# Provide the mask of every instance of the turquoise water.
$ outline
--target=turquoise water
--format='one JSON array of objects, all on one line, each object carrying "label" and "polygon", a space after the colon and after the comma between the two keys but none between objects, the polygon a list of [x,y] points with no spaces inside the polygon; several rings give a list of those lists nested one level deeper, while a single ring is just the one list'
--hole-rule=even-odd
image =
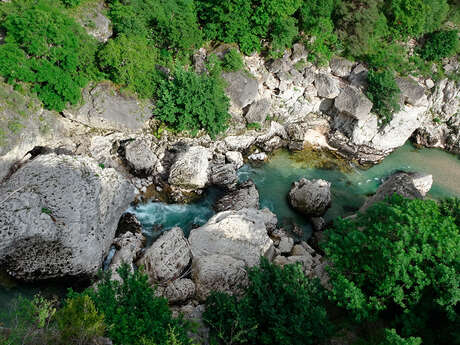
[{"label": "turquoise water", "polygon": [[[239,170],[239,177],[241,181],[251,178],[256,184],[259,191],[261,206],[270,208],[278,217],[281,224],[288,226],[294,222],[303,228],[307,238],[311,230],[310,224],[306,218],[291,209],[287,202],[287,195],[293,182],[303,177],[308,178],[321,178],[331,182],[332,206],[325,215],[326,220],[332,220],[340,216],[344,216],[354,213],[363,203],[367,195],[374,193],[384,178],[399,170],[422,172],[432,174],[435,181],[428,197],[437,198],[448,196],[460,196],[460,162],[459,157],[436,149],[416,149],[410,144],[406,144],[388,157],[380,164],[366,170],[352,167],[344,173],[338,169],[322,169],[314,168],[307,162],[297,162],[289,152],[281,151],[272,157],[268,163],[258,167],[246,165]],[[154,224],[160,224],[165,230],[179,225],[187,234],[194,225],[203,225],[214,213],[212,206],[217,196],[215,191],[211,191],[207,196],[196,203],[188,205],[167,204],[152,202],[130,208],[128,211],[136,214],[143,226],[147,236],[152,236],[152,228]]]},{"label": "turquoise water", "polygon": [[[305,162],[296,162],[290,153],[283,151],[279,152],[267,163],[259,167],[252,167],[246,164],[239,172],[240,180],[253,179],[258,188],[262,207],[268,207],[277,215],[281,224],[288,225],[294,222],[304,229],[306,238],[312,230],[306,218],[292,210],[287,203],[287,195],[290,189],[291,183],[303,177],[310,178],[322,178],[332,183],[331,190],[333,199],[332,206],[326,213],[325,218],[329,220],[355,212],[363,203],[366,195],[374,193],[384,178],[398,170],[415,171],[433,174],[434,184],[428,196],[436,199],[447,196],[460,196],[460,160],[458,156],[452,155],[436,149],[416,149],[408,143],[393,153],[380,164],[367,170],[352,168],[345,173],[335,169],[322,169],[312,168],[310,164]],[[132,207],[127,211],[135,213],[141,222],[146,235],[152,240],[160,232],[153,230],[154,225],[160,225],[163,231],[179,225],[187,235],[194,226],[199,226],[205,223],[214,213],[212,206],[219,195],[218,191],[213,189],[207,192],[201,200],[193,204],[187,205],[170,204],[151,202]],[[47,295],[62,295],[66,288],[47,285],[45,289],[39,286],[17,285],[16,286],[3,283],[0,273],[0,311],[5,310],[12,299],[20,293],[30,296],[39,291]]]}]

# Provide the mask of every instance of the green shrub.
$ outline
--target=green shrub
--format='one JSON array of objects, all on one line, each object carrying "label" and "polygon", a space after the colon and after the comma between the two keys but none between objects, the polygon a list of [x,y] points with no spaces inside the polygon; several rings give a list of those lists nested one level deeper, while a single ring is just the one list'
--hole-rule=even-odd
[{"label": "green shrub", "polygon": [[73,344],[87,344],[94,339],[104,335],[105,330],[104,317],[98,313],[92,300],[87,295],[82,295],[67,299],[63,308],[56,313],[56,320],[62,341],[66,344],[70,345]]},{"label": "green shrub", "polygon": [[287,265],[282,268],[270,263],[263,257],[260,267],[249,269],[249,285],[241,299],[221,293],[214,293],[206,300],[206,310],[203,316],[205,321],[210,328],[212,338],[226,344],[278,344],[282,345],[317,344],[323,340],[329,335],[331,330],[324,305],[325,297],[324,291],[317,280],[311,280],[305,276],[299,265]]},{"label": "green shrub", "polygon": [[441,214],[447,217],[452,217],[457,226],[460,227],[460,198],[447,198],[440,201],[440,210]]},{"label": "green shrub", "polygon": [[252,129],[256,130],[260,130],[261,128],[261,124],[257,122],[251,122],[253,123],[248,123],[246,127],[248,130],[252,130]]},{"label": "green shrub", "polygon": [[179,131],[188,131],[195,135],[198,131],[202,129],[208,132],[212,137],[227,129],[227,123],[230,118],[228,113],[229,101],[225,94],[223,80],[212,72],[211,75],[203,74],[199,75],[192,71],[187,71],[180,67],[174,70],[169,78],[165,78],[159,82],[155,96],[156,102],[155,104],[154,115],[172,129]]},{"label": "green shrub", "polygon": [[386,7],[386,15],[394,33],[401,38],[405,38],[409,36],[418,37],[425,33],[437,30],[446,18],[449,10],[449,7],[446,0],[391,0]]},{"label": "green shrub", "polygon": [[297,20],[291,16],[286,18],[278,18],[272,22],[273,28],[270,34],[271,40],[271,44],[270,53],[271,57],[281,57],[286,49],[287,48],[291,47],[295,39],[299,33],[297,25]]},{"label": "green shrub", "polygon": [[385,340],[378,345],[419,345],[423,344],[421,339],[417,337],[413,337],[407,338],[405,339],[399,336],[394,329],[388,330],[390,329],[386,329],[385,332]]},{"label": "green shrub", "polygon": [[81,0],[61,0],[61,1],[64,5],[65,6],[70,8],[78,6],[81,2]]},{"label": "green shrub", "polygon": [[174,55],[177,54],[182,55],[194,49],[199,48],[202,42],[201,32],[198,26],[196,12],[193,0],[132,0],[128,1],[122,0],[109,0],[110,8],[109,15],[112,20],[114,30],[117,35],[122,34],[129,36],[141,36],[145,38],[150,42],[152,46],[169,51]]},{"label": "green shrub", "polygon": [[9,83],[26,82],[31,83],[32,89],[48,109],[63,110],[67,103],[76,104],[81,96],[81,88],[87,84],[88,80],[97,76],[94,59],[97,46],[95,40],[91,39],[78,24],[47,0],[39,0],[35,2],[15,2],[11,5],[13,9],[0,24],[0,29],[6,30],[5,44],[0,45],[0,73]]},{"label": "green shrub", "polygon": [[400,90],[394,78],[394,74],[390,70],[378,71],[370,70],[368,74],[368,86],[366,92],[367,97],[373,102],[373,106],[372,110],[380,117],[381,117],[384,123],[389,122],[392,118],[393,113],[400,110],[399,101]]},{"label": "green shrub", "polygon": [[237,50],[232,48],[225,54],[222,60],[222,69],[227,72],[234,71],[238,71],[242,69],[243,69],[244,65],[243,59],[241,55]]},{"label": "green shrub", "polygon": [[420,53],[423,58],[430,61],[437,61],[455,54],[458,48],[458,30],[443,30],[441,31],[433,32],[427,36],[427,39]]},{"label": "green shrub", "polygon": [[330,298],[351,312],[359,320],[376,317],[387,309],[393,320],[401,316],[404,320],[406,334],[432,327],[429,318],[434,316],[435,320],[455,319],[455,309],[460,297],[459,283],[460,277],[460,266],[458,260],[460,256],[460,238],[459,229],[452,217],[447,217],[442,214],[437,203],[430,200],[411,200],[395,195],[386,201],[371,206],[364,214],[360,214],[354,219],[339,219],[332,228],[326,232],[327,240],[322,245],[330,263],[329,271],[332,287]]},{"label": "green shrub", "polygon": [[[158,345],[167,345],[170,338],[169,330],[174,329],[178,340],[184,344],[190,344],[186,334],[189,326],[181,319],[173,318],[166,299],[154,296],[154,291],[149,285],[147,276],[138,270],[131,274],[129,265],[125,264],[117,270],[123,282],[111,280],[109,271],[103,274],[96,290],[91,287],[82,294],[90,297],[99,313],[104,315],[108,335],[115,345],[142,345],[145,339],[150,339]],[[70,297],[75,298],[76,294],[72,293]]]},{"label": "green shrub", "polygon": [[116,39],[110,40],[98,54],[99,66],[110,78],[114,82],[122,85],[131,90],[136,92],[142,97],[151,98],[155,91],[156,85],[160,77],[156,66],[159,60],[159,50],[150,46],[144,37],[136,36],[129,37],[124,35],[119,35]]}]

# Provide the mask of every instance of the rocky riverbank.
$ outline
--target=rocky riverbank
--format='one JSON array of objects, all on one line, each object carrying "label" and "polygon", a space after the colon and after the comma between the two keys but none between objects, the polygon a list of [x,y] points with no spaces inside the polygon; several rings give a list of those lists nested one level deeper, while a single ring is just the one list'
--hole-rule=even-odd
[{"label": "rocky riverbank", "polygon": [[[31,118],[38,115],[41,121],[28,121],[20,135],[8,135],[0,148],[0,261],[12,277],[27,281],[64,277],[91,278],[100,267],[112,243],[119,249],[113,258],[112,269],[125,260],[145,266],[153,283],[161,285],[159,292],[169,298],[172,303],[199,303],[214,289],[233,292],[245,279],[244,267],[257,264],[259,256],[265,256],[280,264],[301,261],[308,275],[316,275],[324,281],[322,257],[304,242],[295,242],[283,229],[277,228],[277,217],[267,209],[259,210],[258,191],[252,183],[238,184],[237,171],[246,159],[262,163],[270,153],[280,148],[300,150],[306,146],[333,151],[346,159],[365,164],[377,163],[412,137],[420,144],[459,153],[458,85],[445,79],[437,83],[413,78],[399,78],[398,83],[402,91],[401,109],[387,125],[381,126],[372,111],[372,104],[363,92],[367,73],[365,66],[339,58],[333,59],[329,66],[318,68],[305,61],[308,54],[301,45],[296,45],[280,59],[266,62],[258,54],[245,58],[247,72],[234,72],[223,74],[228,83],[227,93],[231,100],[231,124],[226,134],[213,140],[203,133],[194,138],[162,130],[150,116],[153,105],[119,92],[114,85],[106,82],[88,87],[84,92],[84,104],[57,114],[35,107],[6,106],[1,108],[2,121],[12,120],[21,109]],[[139,232],[126,232],[115,239],[117,224],[122,214],[135,199],[144,197],[177,202],[192,202],[212,185],[225,192],[216,205],[218,213],[204,225],[192,231],[187,240],[179,228],[165,233],[146,250]],[[300,181],[294,188],[290,199],[292,206],[315,218],[319,217],[330,204],[330,199],[312,199],[309,206],[302,191],[309,181]],[[6,99],[18,99],[18,93],[2,83]],[[208,53],[202,49],[195,57],[195,66],[201,66]],[[318,230],[325,224],[319,218],[315,220]],[[248,124],[258,123],[259,129],[248,129]],[[328,187],[326,181],[319,188]]]}]

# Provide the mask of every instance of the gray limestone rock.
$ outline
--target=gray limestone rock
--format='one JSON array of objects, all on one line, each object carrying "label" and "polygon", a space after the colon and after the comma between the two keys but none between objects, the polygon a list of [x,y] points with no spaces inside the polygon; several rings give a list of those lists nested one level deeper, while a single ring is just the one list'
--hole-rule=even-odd
[{"label": "gray limestone rock", "polygon": [[251,104],[248,111],[245,116],[247,122],[250,123],[258,123],[262,125],[265,123],[266,119],[269,114],[269,112],[271,104],[269,100],[267,99],[261,99]]},{"label": "gray limestone rock", "polygon": [[143,139],[138,139],[140,140],[135,140],[126,144],[125,149],[125,158],[131,171],[134,175],[142,177],[150,175],[154,170],[159,160],[151,148],[151,144],[147,140]]},{"label": "gray limestone rock", "polygon": [[237,211],[250,208],[259,209],[259,194],[255,185],[251,179],[237,186],[236,190],[230,193],[225,195],[219,199],[216,203],[215,208],[217,212],[233,210]]},{"label": "gray limestone rock", "polygon": [[241,168],[244,164],[244,162],[243,157],[241,153],[237,151],[227,151],[225,155],[226,161],[229,163],[233,164],[237,170],[238,169]]},{"label": "gray limestone rock", "polygon": [[238,178],[236,170],[235,165],[231,164],[226,164],[222,165],[217,165],[212,167],[211,172],[211,184],[228,189],[233,189],[236,185],[238,181]]},{"label": "gray limestone rock", "polygon": [[397,172],[389,177],[377,190],[375,194],[372,197],[368,198],[359,211],[364,212],[372,205],[377,202],[383,201],[386,198],[394,194],[398,194],[407,198],[414,199],[422,199],[423,197],[432,186],[428,183],[433,180],[429,178],[429,176],[413,173]]},{"label": "gray limestone rock", "polygon": [[113,257],[109,268],[112,272],[111,279],[121,281],[122,279],[117,271],[120,266],[124,263],[128,264],[132,272],[134,269],[134,262],[143,247],[145,239],[141,233],[126,232],[115,239],[113,243],[117,249]]},{"label": "gray limestone rock", "polygon": [[176,227],[163,233],[146,251],[143,257],[137,262],[138,266],[142,265],[145,267],[145,271],[149,277],[151,282],[163,282],[175,279],[179,277],[188,265],[191,259],[191,252],[187,241],[181,229]]},{"label": "gray limestone rock", "polygon": [[84,157],[50,154],[39,156],[15,172],[7,182],[0,186],[0,263],[12,276],[18,279],[30,281],[63,277],[92,277],[99,270],[114,238],[120,216],[134,199],[134,189],[130,183],[113,169],[103,169],[92,159]]},{"label": "gray limestone rock", "polygon": [[367,98],[361,90],[352,86],[347,86],[342,89],[338,97],[334,99],[334,104],[338,111],[354,118],[361,121],[364,121],[368,118],[373,105],[371,101]]},{"label": "gray limestone rock", "polygon": [[63,111],[65,117],[79,122],[92,127],[110,130],[134,131],[141,129],[146,121],[151,117],[152,111],[152,104],[146,101],[140,100],[134,97],[121,94],[114,85],[108,82],[102,82],[95,86],[91,85],[83,90],[83,105],[79,107],[73,107]]},{"label": "gray limestone rock", "polygon": [[412,105],[418,105],[422,99],[425,93],[425,88],[414,80],[408,77],[406,78],[396,78],[396,82],[401,91],[401,96],[404,103],[408,103]]},{"label": "gray limestone rock", "polygon": [[195,294],[196,289],[195,284],[191,279],[186,278],[182,278],[169,282],[164,286],[161,285],[157,287],[156,294],[157,296],[161,296],[167,299],[170,304],[182,303],[192,298]]},{"label": "gray limestone rock", "polygon": [[331,194],[330,189],[331,183],[320,179],[314,180],[302,179],[293,183],[290,191],[288,197],[289,202],[293,208],[308,216],[322,216],[330,206],[331,202]]},{"label": "gray limestone rock", "polygon": [[315,86],[317,90],[319,96],[324,98],[333,99],[339,95],[340,91],[337,85],[337,80],[328,75],[323,73],[320,73],[315,75]]},{"label": "gray limestone rock", "polygon": [[232,294],[239,294],[247,283],[246,263],[245,262],[226,255],[220,255],[216,254],[212,255],[202,256],[194,258],[192,266],[192,278],[196,286],[196,297],[201,301],[205,301],[208,296],[214,291],[224,292]]},{"label": "gray limestone rock", "polygon": [[191,146],[184,152],[180,154],[171,168],[168,181],[171,185],[187,189],[202,189],[208,182],[208,176],[209,160],[211,157],[210,151],[206,148],[199,146]]},{"label": "gray limestone rock", "polygon": [[331,59],[330,63],[331,73],[339,77],[346,78],[350,76],[354,63],[346,59],[339,57],[335,57]]},{"label": "gray limestone rock", "polygon": [[243,108],[250,104],[254,101],[258,94],[258,81],[248,76],[244,72],[238,71],[240,72],[231,72],[222,74],[228,85],[226,91],[227,94],[230,98],[233,103],[240,108]]},{"label": "gray limestone rock", "polygon": [[212,255],[224,255],[232,257],[235,259],[244,261],[246,265],[253,266],[258,264],[261,256],[270,256],[273,245],[272,241],[268,236],[267,224],[272,221],[270,215],[265,212],[254,209],[247,209],[238,211],[227,211],[221,212],[212,217],[206,224],[198,228],[192,230],[189,237],[189,241],[194,258]]}]

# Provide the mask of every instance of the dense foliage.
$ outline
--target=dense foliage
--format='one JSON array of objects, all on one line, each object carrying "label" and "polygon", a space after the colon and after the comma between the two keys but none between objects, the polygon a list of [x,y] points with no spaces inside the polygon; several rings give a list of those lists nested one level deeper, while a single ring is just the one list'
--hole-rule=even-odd
[{"label": "dense foliage", "polygon": [[297,20],[294,15],[302,3],[302,0],[289,0],[285,1],[269,0],[227,0],[223,1],[217,0],[197,0],[198,16],[200,21],[203,25],[204,36],[208,39],[221,41],[227,43],[231,43],[235,42],[239,44],[241,50],[246,54],[261,50],[261,40],[264,39],[272,41],[273,47],[272,51],[275,55],[291,45],[298,32],[297,25]]},{"label": "dense foliage", "polygon": [[325,307],[325,293],[317,280],[311,280],[305,276],[300,265],[287,265],[282,268],[270,263],[263,257],[260,267],[249,269],[249,285],[241,299],[222,293],[214,293],[207,299],[204,319],[210,328],[212,337],[223,344],[276,344],[285,345],[308,344],[316,344],[330,335],[331,329]]},{"label": "dense foliage", "polygon": [[190,344],[186,334],[188,326],[183,320],[173,318],[166,299],[157,297],[148,282],[148,277],[140,271],[130,272],[129,265],[123,265],[118,271],[123,282],[111,280],[109,271],[102,275],[102,279],[98,284],[97,289],[88,289],[82,295],[90,297],[99,313],[103,313],[108,335],[115,345],[144,345],[147,340],[158,345],[168,345],[172,333],[176,337],[178,344]]},{"label": "dense foliage", "polygon": [[150,45],[164,50],[173,54],[185,54],[192,50],[200,47],[202,42],[201,32],[198,26],[195,8],[193,0],[164,0],[160,1],[156,0],[109,0],[110,10],[109,14],[112,20],[114,30],[117,35],[122,34],[129,36],[141,36],[147,39]]},{"label": "dense foliage", "polygon": [[152,97],[156,88],[156,84],[161,77],[157,68],[157,63],[160,53],[158,49],[147,44],[147,39],[140,36],[129,36],[121,35],[116,38],[108,42],[98,53],[98,59],[99,65],[104,72],[109,76],[111,80],[133,91],[137,92],[140,97],[147,98]]},{"label": "dense foliage", "polygon": [[5,44],[0,45],[0,73],[9,83],[28,82],[47,108],[61,111],[67,103],[74,104],[78,102],[81,96],[81,89],[92,78],[96,78],[97,74],[94,61],[97,45],[72,18],[68,17],[62,10],[46,0],[39,1],[13,2],[10,6],[4,21],[0,22],[0,29],[6,30]]},{"label": "dense foliage", "polygon": [[370,70],[367,77],[368,85],[366,92],[367,97],[373,102],[373,106],[372,110],[380,117],[381,117],[384,123],[389,122],[392,118],[393,113],[400,110],[399,101],[400,90],[394,78],[394,74],[390,70],[378,71]]},{"label": "dense foliage", "polygon": [[[387,201],[373,205],[363,214],[359,214],[356,219],[342,219],[337,221],[334,227],[327,232],[327,241],[323,243],[323,247],[331,263],[330,272],[332,288],[330,296],[336,303],[350,311],[357,320],[372,319],[387,312],[403,326],[404,336],[426,332],[431,323],[441,320],[444,327],[458,319],[455,309],[460,297],[459,281],[460,277],[460,239],[459,228],[452,217],[443,215],[443,209],[450,210],[457,207],[456,211],[448,211],[458,213],[458,201],[444,207],[431,200],[411,200],[395,195]],[[448,335],[442,334],[447,339]]]},{"label": "dense foliage", "polygon": [[415,337],[403,338],[398,335],[395,329],[394,329],[387,330],[389,329],[385,330],[385,340],[378,345],[421,345],[422,343],[421,339],[417,337]]},{"label": "dense foliage", "polygon": [[443,58],[448,57],[455,53],[458,47],[458,30],[443,30],[441,31],[434,32],[428,35],[427,39],[421,51],[421,55],[424,59],[432,61],[435,60],[440,60]]},{"label": "dense foliage", "polygon": [[201,129],[205,130],[213,137],[227,128],[227,122],[230,116],[228,112],[229,101],[224,92],[224,85],[222,80],[219,76],[204,74],[199,75],[192,71],[187,71],[179,67],[173,71],[171,78],[165,78],[158,83],[156,94],[156,100],[154,114],[157,118],[166,124],[171,128],[178,131],[188,131],[195,135]]}]

